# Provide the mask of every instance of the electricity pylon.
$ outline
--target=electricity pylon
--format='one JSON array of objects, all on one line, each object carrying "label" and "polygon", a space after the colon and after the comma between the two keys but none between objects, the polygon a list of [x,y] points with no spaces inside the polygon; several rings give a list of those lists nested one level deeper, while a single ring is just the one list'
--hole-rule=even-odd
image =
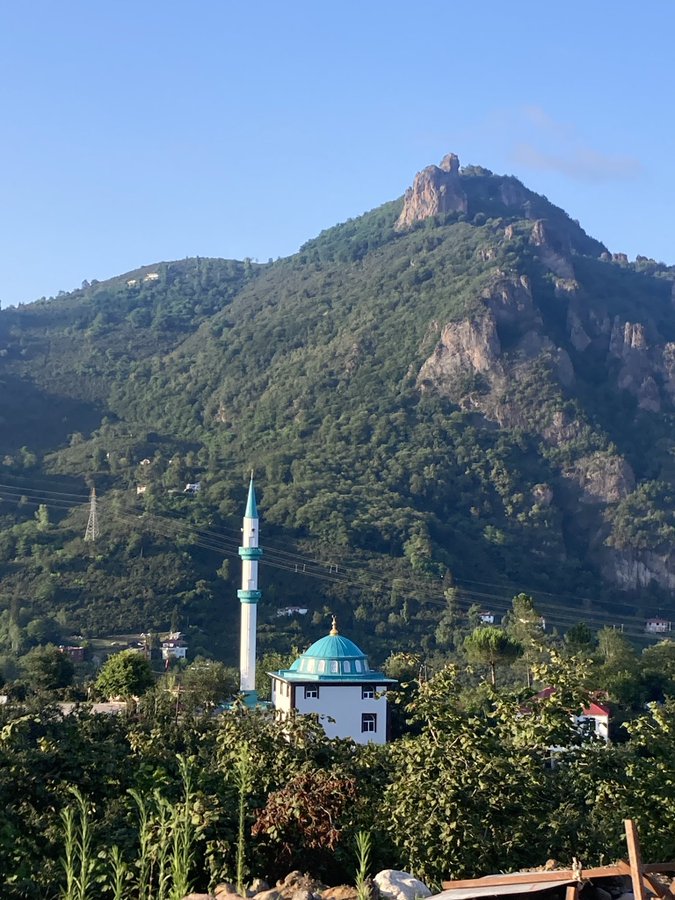
[{"label": "electricity pylon", "polygon": [[90,510],[88,522],[86,528],[84,539],[86,541],[95,541],[100,535],[97,517],[96,494],[95,488],[92,487],[90,495]]}]

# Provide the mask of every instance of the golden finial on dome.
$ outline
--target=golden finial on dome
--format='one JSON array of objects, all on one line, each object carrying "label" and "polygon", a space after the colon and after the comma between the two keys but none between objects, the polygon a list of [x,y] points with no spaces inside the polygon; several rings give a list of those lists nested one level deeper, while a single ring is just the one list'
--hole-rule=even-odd
[{"label": "golden finial on dome", "polygon": [[332,626],[330,632],[329,631],[330,636],[335,636],[339,634],[337,626],[337,620],[335,615],[333,615],[332,618]]}]

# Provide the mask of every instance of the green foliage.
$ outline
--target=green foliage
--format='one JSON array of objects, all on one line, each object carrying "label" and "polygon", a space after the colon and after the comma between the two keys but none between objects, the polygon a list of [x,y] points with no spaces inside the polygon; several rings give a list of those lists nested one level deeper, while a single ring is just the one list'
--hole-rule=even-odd
[{"label": "green foliage", "polygon": [[30,650],[21,660],[21,667],[25,678],[29,685],[38,691],[48,691],[66,687],[71,683],[73,677],[74,669],[72,661],[53,645],[49,644],[43,647],[36,647]]},{"label": "green foliage", "polygon": [[116,654],[110,657],[103,666],[95,682],[95,688],[103,696],[107,698],[121,698],[126,699],[141,695],[155,683],[150,666],[145,656],[135,651],[127,650]]},{"label": "green foliage", "polygon": [[[182,626],[193,652],[236,662],[236,605],[221,602],[235,595],[239,571],[213,537],[238,530],[245,472],[255,464],[266,530],[290,556],[316,560],[342,576],[324,581],[319,599],[312,580],[263,564],[260,643],[264,652],[282,653],[319,636],[312,617],[328,605],[379,662],[388,656],[405,627],[407,645],[418,655],[457,652],[467,631],[466,619],[443,605],[449,571],[465,608],[471,583],[489,579],[507,597],[526,583],[539,603],[543,592],[598,597],[598,605],[627,599],[598,572],[597,536],[602,529],[612,552],[666,551],[673,529],[671,434],[668,416],[641,411],[633,394],[617,387],[619,362],[598,339],[579,351],[568,321],[580,296],[591,320],[643,322],[648,333],[672,341],[675,330],[670,294],[674,272],[646,258],[621,266],[599,258],[605,249],[565,213],[512,178],[469,165],[462,173],[469,214],[431,219],[404,233],[394,231],[400,198],[322,233],[292,257],[262,266],[247,260],[189,259],[152,266],[51,299],[0,312],[1,416],[13,426],[0,434],[4,498],[0,503],[0,651],[17,656],[42,637],[31,622],[57,618],[64,631],[92,638]],[[418,380],[424,361],[443,357],[443,327],[480,318],[489,311],[495,321],[506,385],[497,403],[491,371],[465,370],[436,384]],[[621,454],[633,465],[640,484],[620,503],[578,504],[571,488],[589,456],[602,468]],[[553,277],[530,240],[534,219],[544,219],[556,252],[570,253],[577,287]],[[93,547],[82,542],[92,479],[100,495],[101,536]],[[306,619],[280,624],[274,613],[290,597],[311,610]],[[10,616],[10,597],[23,598],[26,616]],[[503,294],[505,282],[519,294],[514,314]],[[566,354],[574,368],[574,382],[561,378]],[[529,672],[537,654],[529,644],[522,665]],[[184,495],[184,485],[200,480],[200,494]]]},{"label": "green foliage", "polygon": [[493,686],[496,684],[496,670],[497,666],[514,660],[523,653],[522,645],[509,637],[502,629],[492,626],[482,626],[477,628],[467,636],[464,642],[464,647],[470,660],[489,667]]}]

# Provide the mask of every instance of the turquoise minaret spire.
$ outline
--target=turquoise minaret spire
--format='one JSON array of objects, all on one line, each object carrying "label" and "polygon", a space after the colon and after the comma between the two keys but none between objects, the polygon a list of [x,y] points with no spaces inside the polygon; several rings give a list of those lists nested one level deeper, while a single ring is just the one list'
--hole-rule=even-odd
[{"label": "turquoise minaret spire", "polygon": [[242,560],[242,588],[237,592],[241,605],[240,659],[240,690],[245,696],[246,704],[254,705],[258,699],[255,687],[256,647],[257,603],[261,597],[261,593],[258,589],[258,562],[263,552],[259,545],[259,522],[253,476],[251,476],[242,530],[242,545],[239,549],[239,554]]}]

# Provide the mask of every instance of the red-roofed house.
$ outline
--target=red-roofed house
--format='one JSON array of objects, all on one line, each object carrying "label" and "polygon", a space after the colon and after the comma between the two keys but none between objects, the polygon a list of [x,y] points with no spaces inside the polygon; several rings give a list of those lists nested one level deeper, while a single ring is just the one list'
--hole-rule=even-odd
[{"label": "red-roofed house", "polygon": [[[609,740],[609,723],[611,712],[608,706],[597,701],[593,700],[588,706],[583,708],[580,715],[573,715],[572,718],[575,724],[591,735],[608,742]],[[555,693],[555,687],[548,687],[537,693],[536,697],[543,700],[548,699]]]}]

